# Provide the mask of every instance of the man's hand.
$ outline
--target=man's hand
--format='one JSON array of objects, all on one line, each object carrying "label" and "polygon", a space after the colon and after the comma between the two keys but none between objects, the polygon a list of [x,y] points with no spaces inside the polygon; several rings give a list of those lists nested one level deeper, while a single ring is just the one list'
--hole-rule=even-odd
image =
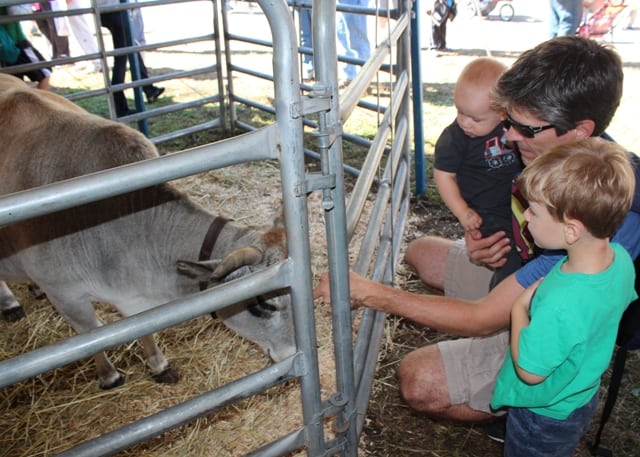
[{"label": "man's hand", "polygon": [[479,230],[474,230],[465,232],[465,241],[468,251],[469,258],[474,264],[487,267],[492,269],[496,269],[503,266],[507,261],[506,256],[511,250],[510,240],[504,231],[497,232],[487,237],[483,238]]},{"label": "man's hand", "polygon": [[318,285],[314,288],[313,293],[313,299],[322,298],[325,304],[331,304],[330,292],[330,288],[329,273],[324,271],[320,276]]},{"label": "man's hand", "polygon": [[[349,275],[351,307],[354,309],[363,306],[365,298],[370,295],[372,290],[382,287],[381,284],[365,278],[351,271]],[[320,277],[318,284],[313,291],[313,299],[322,298],[326,304],[331,304],[330,289],[330,282],[328,272],[323,272]]]}]

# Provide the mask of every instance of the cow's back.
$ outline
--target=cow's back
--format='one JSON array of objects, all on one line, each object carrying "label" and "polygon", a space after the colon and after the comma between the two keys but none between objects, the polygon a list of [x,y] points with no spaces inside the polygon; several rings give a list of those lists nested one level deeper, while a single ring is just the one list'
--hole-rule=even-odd
[{"label": "cow's back", "polygon": [[157,151],[151,142],[140,133],[122,124],[93,115],[62,97],[50,92],[30,88],[13,76],[0,74],[0,168],[4,176],[0,183],[0,194],[18,191],[157,156]]},{"label": "cow's back", "polygon": [[[178,223],[174,221],[186,213],[196,224],[211,218],[171,185],[163,184],[11,224],[0,228],[0,272],[7,278],[29,278],[36,280],[36,274],[64,261],[64,274],[70,278],[85,276],[91,271],[100,276],[114,266],[122,252],[147,249],[146,244],[140,245],[139,239],[147,239],[150,244],[157,233],[163,234]],[[53,93],[30,88],[15,77],[0,80],[0,195],[27,189],[158,156],[154,145],[144,136],[128,126],[90,114],[67,100]],[[41,276],[38,281],[45,283]]]}]

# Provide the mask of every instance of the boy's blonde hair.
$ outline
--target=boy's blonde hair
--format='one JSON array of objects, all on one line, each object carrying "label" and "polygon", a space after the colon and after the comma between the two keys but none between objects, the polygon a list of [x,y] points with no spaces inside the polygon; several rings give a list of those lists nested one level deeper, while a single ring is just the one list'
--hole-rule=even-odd
[{"label": "boy's blonde hair", "polygon": [[592,137],[568,144],[557,146],[537,158],[526,167],[518,179],[517,184],[523,195],[527,200],[545,205],[554,219],[561,222],[568,218],[578,219],[594,237],[601,238],[610,237],[618,229],[630,208],[633,200],[635,184],[634,170],[624,149],[615,143],[600,138]]}]

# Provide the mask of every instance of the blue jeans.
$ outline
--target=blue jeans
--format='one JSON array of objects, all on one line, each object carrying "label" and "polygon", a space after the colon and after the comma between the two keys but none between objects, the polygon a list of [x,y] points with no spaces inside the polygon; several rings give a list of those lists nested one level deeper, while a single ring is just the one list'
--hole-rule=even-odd
[{"label": "blue jeans", "polygon": [[588,430],[590,424],[598,404],[598,393],[585,405],[572,412],[566,420],[558,420],[537,414],[525,408],[509,408],[504,450],[504,457],[571,457],[581,438]]},{"label": "blue jeans", "polygon": [[[312,37],[311,10],[302,8],[299,11],[300,33],[300,47],[312,48]],[[303,63],[310,66],[312,69],[313,61],[313,57],[308,54],[303,54]]]},{"label": "blue jeans", "polygon": [[[345,13],[339,13],[336,18],[337,22],[337,37],[339,46],[346,57],[357,58],[365,61],[370,57],[371,49],[367,29],[367,16],[363,14]],[[368,0],[339,0],[338,3],[348,5],[360,6],[364,7],[368,6]],[[344,71],[346,79],[353,79],[356,74],[356,67],[352,64],[347,64]]]},{"label": "blue jeans", "polygon": [[550,38],[558,36],[571,36],[576,35],[578,27],[582,23],[583,9],[583,0],[550,0]]}]

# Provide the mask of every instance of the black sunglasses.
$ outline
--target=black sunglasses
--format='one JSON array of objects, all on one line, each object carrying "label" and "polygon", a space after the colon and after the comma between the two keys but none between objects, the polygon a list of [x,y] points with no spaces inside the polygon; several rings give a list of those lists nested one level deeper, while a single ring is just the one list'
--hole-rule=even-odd
[{"label": "black sunglasses", "polygon": [[555,125],[551,124],[540,126],[532,126],[526,125],[519,123],[512,118],[509,113],[506,113],[506,118],[503,122],[504,126],[507,130],[513,127],[516,131],[522,135],[527,138],[534,138],[536,134],[548,129],[555,128]]}]

